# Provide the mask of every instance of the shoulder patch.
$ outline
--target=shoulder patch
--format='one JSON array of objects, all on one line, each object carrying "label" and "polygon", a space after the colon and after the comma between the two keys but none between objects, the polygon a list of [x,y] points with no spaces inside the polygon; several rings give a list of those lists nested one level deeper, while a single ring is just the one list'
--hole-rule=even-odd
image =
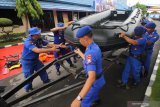
[{"label": "shoulder patch", "polygon": [[33,41],[29,41],[30,44],[34,44]]},{"label": "shoulder patch", "polygon": [[92,55],[90,54],[86,56],[86,60],[87,64],[91,64],[92,62]]}]

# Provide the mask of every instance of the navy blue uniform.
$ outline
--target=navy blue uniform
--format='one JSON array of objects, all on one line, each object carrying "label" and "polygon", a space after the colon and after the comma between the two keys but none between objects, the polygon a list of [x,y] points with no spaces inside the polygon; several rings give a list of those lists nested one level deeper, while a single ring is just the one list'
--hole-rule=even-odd
[{"label": "navy blue uniform", "polygon": [[[105,81],[102,69],[102,56],[101,51],[98,45],[93,42],[89,44],[86,48],[86,50],[84,54],[84,58],[83,62],[84,68],[86,72],[86,77],[88,78],[89,71],[90,72],[95,72],[96,74],[96,79],[92,85],[89,91],[85,97],[83,99],[81,105],[81,107],[89,107],[96,101],[100,99],[99,96],[100,92],[102,88],[105,84]],[[81,28],[77,31],[76,37],[80,39],[81,38],[90,33],[92,33],[92,28],[89,26],[85,26]]]},{"label": "navy blue uniform", "polygon": [[158,35],[157,31],[155,31],[150,34],[147,32],[144,37],[144,38],[148,39],[146,40],[152,43],[150,46],[146,46],[145,51],[146,55],[146,59],[144,63],[145,70],[148,72],[149,72],[150,64],[153,51],[153,48],[155,43],[159,38],[159,33]]},{"label": "navy blue uniform", "polygon": [[[54,32],[54,44],[61,44],[61,43],[65,44],[64,33],[64,31],[58,31]],[[67,52],[65,48],[58,48],[61,50],[58,52],[54,52],[54,57],[57,58],[58,58],[60,54],[65,55]],[[60,68],[60,64],[56,63],[55,65],[57,70],[58,72]],[[71,66],[72,64],[72,63],[69,57],[67,60],[67,61]]]},{"label": "navy blue uniform", "polygon": [[[39,54],[32,51],[33,48],[38,47],[36,48],[41,48],[44,44],[44,46],[48,44],[49,43],[45,41],[41,39],[40,39],[36,41],[34,41],[31,37],[30,35],[25,41],[24,43],[24,47],[23,49],[21,62],[22,66],[23,73],[25,78],[27,78],[35,72],[33,71],[36,71],[43,67],[44,66],[42,62],[40,61],[39,60]],[[44,83],[48,81],[49,79],[48,80],[48,75],[46,71],[44,71],[40,73],[40,77],[41,79]],[[25,85],[25,87],[26,91],[27,91],[32,88],[32,81],[31,81]]]},{"label": "navy blue uniform", "polygon": [[144,38],[138,38],[140,39],[135,39],[138,43],[138,45],[131,45],[130,48],[130,55],[128,56],[124,71],[123,70],[122,79],[123,84],[127,84],[130,72],[131,70],[134,78],[134,82],[136,83],[139,83],[140,81],[140,74],[142,63],[138,58],[144,51],[145,49],[146,43],[146,39]]},{"label": "navy blue uniform", "polygon": [[[99,75],[103,73],[102,68],[102,60],[101,51],[99,47],[95,43],[91,43],[87,48],[84,55],[85,55],[85,59],[83,61],[84,68],[86,72],[87,76],[89,71],[90,72],[95,71],[97,76],[98,75]],[[99,95],[100,91],[104,85],[105,84],[105,80],[103,74],[99,79],[95,80],[95,81],[92,86],[88,93],[87,94],[82,101],[81,107],[90,107],[93,102],[97,100],[99,100]]]}]

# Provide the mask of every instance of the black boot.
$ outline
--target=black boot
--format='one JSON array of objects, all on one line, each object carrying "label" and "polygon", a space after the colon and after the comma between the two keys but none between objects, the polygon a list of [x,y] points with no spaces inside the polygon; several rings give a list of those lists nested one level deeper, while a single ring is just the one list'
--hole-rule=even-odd
[{"label": "black boot", "polygon": [[131,85],[132,88],[136,88],[139,84],[138,82],[133,82]]},{"label": "black boot", "polygon": [[148,71],[145,71],[144,74],[145,79],[148,75]]},{"label": "black boot", "polygon": [[131,88],[126,84],[125,84],[120,80],[118,80],[117,88],[118,87],[119,88],[126,89],[127,90]]},{"label": "black boot", "polygon": [[28,92],[33,90],[32,86],[31,88],[24,90],[27,92],[28,94]]},{"label": "black boot", "polygon": [[50,81],[50,79],[47,80],[42,83],[46,84],[44,83],[49,83]]},{"label": "black boot", "polygon": [[58,69],[56,73],[58,77],[60,74],[61,76],[61,73]]}]

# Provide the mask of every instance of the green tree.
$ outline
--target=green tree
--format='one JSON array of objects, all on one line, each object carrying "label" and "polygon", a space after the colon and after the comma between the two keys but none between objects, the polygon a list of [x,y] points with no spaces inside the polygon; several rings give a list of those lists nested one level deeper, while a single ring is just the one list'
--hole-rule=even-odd
[{"label": "green tree", "polygon": [[29,26],[28,23],[29,19],[28,16],[29,16],[34,19],[39,19],[42,14],[43,16],[43,12],[40,5],[37,0],[16,0],[16,9],[18,13],[17,16],[20,18],[24,17],[25,19],[26,25],[25,23],[26,27],[25,25],[26,29],[26,35],[28,35],[28,30]]},{"label": "green tree", "polygon": [[134,6],[137,8],[141,9],[144,16],[147,12],[147,7],[148,6],[138,3]]}]

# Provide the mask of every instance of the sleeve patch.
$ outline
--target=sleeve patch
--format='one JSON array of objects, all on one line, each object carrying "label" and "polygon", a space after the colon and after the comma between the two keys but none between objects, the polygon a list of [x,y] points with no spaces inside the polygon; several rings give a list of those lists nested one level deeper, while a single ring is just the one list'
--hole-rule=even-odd
[{"label": "sleeve patch", "polygon": [[87,64],[91,64],[92,62],[92,55],[90,54],[86,56],[86,60]]},{"label": "sleeve patch", "polygon": [[33,41],[29,41],[30,44],[34,44]]}]

